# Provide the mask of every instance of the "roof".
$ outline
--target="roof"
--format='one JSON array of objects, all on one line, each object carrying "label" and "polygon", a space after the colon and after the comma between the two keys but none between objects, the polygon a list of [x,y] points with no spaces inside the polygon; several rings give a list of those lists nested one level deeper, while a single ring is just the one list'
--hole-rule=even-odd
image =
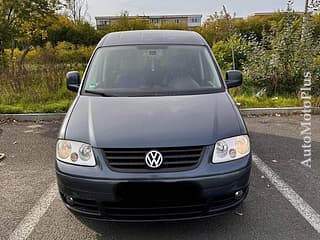
[{"label": "roof", "polygon": [[150,15],[149,18],[181,18],[194,17],[198,17],[202,18],[202,15],[198,14],[190,14],[188,15]]},{"label": "roof", "polygon": [[[96,16],[95,19],[98,20],[111,20],[115,19],[116,20],[121,18],[123,16]],[[146,16],[143,15],[139,16],[125,16],[130,19],[141,18],[149,18],[149,16]]]},{"label": "roof", "polygon": [[205,41],[201,35],[195,32],[191,31],[164,30],[141,30],[137,31],[132,31],[116,32],[110,33],[104,36],[98,45],[98,47],[109,46],[129,45],[133,45],[154,44],[154,45],[161,44],[175,44],[198,45],[207,45],[206,41]]},{"label": "roof", "polygon": [[[194,17],[198,17],[202,18],[202,15],[200,14],[188,14],[184,15],[172,14],[173,15],[167,14],[169,15],[148,15],[130,16],[127,17],[131,18],[148,18],[152,19],[157,18],[177,18]],[[118,19],[122,16],[96,16],[95,18],[96,20],[111,19]]]}]

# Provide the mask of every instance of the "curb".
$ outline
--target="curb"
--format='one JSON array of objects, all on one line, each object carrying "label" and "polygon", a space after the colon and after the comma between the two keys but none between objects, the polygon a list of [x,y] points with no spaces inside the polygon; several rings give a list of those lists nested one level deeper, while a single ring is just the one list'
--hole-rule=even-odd
[{"label": "curb", "polygon": [[0,120],[3,119],[13,119],[19,121],[35,121],[33,122],[40,121],[50,121],[63,120],[65,116],[65,113],[35,113],[33,114],[0,114]]},{"label": "curb", "polygon": [[[240,109],[241,114],[244,116],[253,116],[258,115],[256,116],[263,115],[269,115],[282,114],[286,115],[295,114],[302,114],[304,109],[306,108],[302,107],[285,107],[283,108],[254,108]],[[318,107],[312,107],[311,110],[312,114],[320,114],[320,108]]]},{"label": "curb", "polygon": [[[3,119],[14,119],[18,121],[52,121],[63,120],[65,116],[65,113],[36,113],[32,114],[0,114],[0,120]],[[254,108],[240,109],[241,115],[246,116],[272,115],[279,114],[289,115],[292,114],[297,114],[301,113],[305,109],[302,107],[287,107],[285,108]],[[313,114],[320,114],[320,108],[318,107],[316,108],[311,108]]]}]

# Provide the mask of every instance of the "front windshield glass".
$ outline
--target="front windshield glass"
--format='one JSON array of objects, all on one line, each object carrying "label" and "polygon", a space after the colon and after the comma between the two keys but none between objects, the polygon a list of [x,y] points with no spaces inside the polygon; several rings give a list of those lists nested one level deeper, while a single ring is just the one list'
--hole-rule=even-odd
[{"label": "front windshield glass", "polygon": [[84,92],[91,94],[97,93],[113,96],[146,96],[169,95],[211,93],[222,89],[222,85],[213,60],[207,48],[203,46],[171,45],[162,45],[158,46],[148,45],[142,45],[138,46],[126,46],[106,47],[98,49],[88,70],[84,87]]}]

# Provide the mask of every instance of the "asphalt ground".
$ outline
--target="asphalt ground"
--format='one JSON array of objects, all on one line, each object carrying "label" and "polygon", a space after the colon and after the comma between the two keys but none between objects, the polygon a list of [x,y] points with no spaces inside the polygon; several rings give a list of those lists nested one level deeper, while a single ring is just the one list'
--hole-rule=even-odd
[{"label": "asphalt ground", "polygon": [[253,164],[251,187],[248,197],[245,202],[237,211],[223,215],[207,219],[182,222],[154,223],[114,223],[100,222],[74,217],[63,205],[56,191],[54,165],[55,157],[55,143],[60,123],[56,122],[25,123],[13,122],[0,125],[0,152],[6,153],[6,158],[0,162],[0,239],[103,239],[247,239],[279,239],[283,240],[292,239],[320,239],[319,229],[320,193],[320,116],[312,116],[312,169],[300,163],[304,160],[302,145],[303,141],[300,135],[302,116],[297,116],[245,118],[251,137],[251,145],[256,157],[261,160],[275,175],[271,175],[261,171],[261,166]]}]

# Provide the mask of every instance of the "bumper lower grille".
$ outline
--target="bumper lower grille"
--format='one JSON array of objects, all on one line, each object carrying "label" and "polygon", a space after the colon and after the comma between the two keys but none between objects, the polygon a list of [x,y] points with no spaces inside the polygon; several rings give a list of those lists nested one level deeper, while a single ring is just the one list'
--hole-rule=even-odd
[{"label": "bumper lower grille", "polygon": [[184,205],[162,206],[152,206],[147,207],[129,206],[118,205],[106,202],[103,202],[103,209],[107,216],[112,219],[124,220],[128,219],[137,220],[156,220],[163,219],[182,218],[186,218],[194,216],[201,215],[208,210],[206,205],[202,204],[194,205]]},{"label": "bumper lower grille", "polygon": [[195,218],[214,215],[225,212],[239,205],[244,200],[245,196],[240,200],[236,200],[232,195],[219,199],[215,199],[205,202],[201,201],[189,202],[170,202],[172,201],[164,202],[132,202],[128,203],[124,202],[98,202],[91,200],[91,201],[79,199],[75,199],[75,203],[71,205],[63,199],[68,208],[80,214],[90,217],[109,220],[124,221],[146,221],[178,219],[186,219]]},{"label": "bumper lower grille", "polygon": [[145,159],[147,153],[152,150],[157,150],[162,154],[163,158],[163,162],[161,166],[154,171],[165,170],[184,170],[192,168],[198,165],[203,149],[202,145],[195,147],[186,147],[164,148],[145,148],[123,149],[104,149],[107,161],[110,167],[116,170],[123,171],[137,171],[141,172],[148,171],[152,171],[146,164]]}]

